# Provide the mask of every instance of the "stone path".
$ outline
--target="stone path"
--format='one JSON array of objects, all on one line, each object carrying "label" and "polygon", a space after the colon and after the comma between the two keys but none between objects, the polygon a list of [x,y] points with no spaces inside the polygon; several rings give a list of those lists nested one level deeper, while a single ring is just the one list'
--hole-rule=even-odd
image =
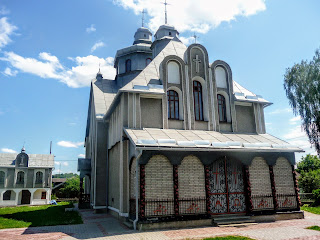
[{"label": "stone path", "polygon": [[129,229],[124,225],[120,223],[113,217],[107,214],[95,214],[90,210],[80,210],[84,220],[84,224],[74,225],[66,225],[43,227],[38,227],[14,229],[0,230],[0,240],[28,240],[32,239],[51,240],[73,240],[77,239],[112,240],[161,240],[174,239],[178,240],[183,239],[200,239],[204,237],[209,237],[231,235],[238,235],[250,237],[255,239],[268,240],[280,240],[284,239],[291,240],[320,240],[320,232],[312,230],[305,229],[306,227],[314,225],[320,226],[320,215],[317,215],[305,212],[305,219],[301,219],[275,222],[271,223],[262,223],[239,228],[235,227],[209,227],[185,229],[139,232]]}]

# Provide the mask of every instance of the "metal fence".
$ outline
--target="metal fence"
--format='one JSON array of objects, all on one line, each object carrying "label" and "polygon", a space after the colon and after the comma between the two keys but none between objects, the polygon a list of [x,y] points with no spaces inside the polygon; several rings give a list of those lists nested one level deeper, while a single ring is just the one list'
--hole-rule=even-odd
[{"label": "metal fence", "polygon": [[166,216],[170,216],[174,215],[174,199],[146,199],[145,202],[145,217],[153,217],[162,216],[160,217]]},{"label": "metal fence", "polygon": [[182,215],[191,215],[206,214],[206,198],[191,198],[189,199],[179,199],[179,214]]},{"label": "metal fence", "polygon": [[251,198],[252,198],[253,210],[273,210],[274,208],[273,197],[270,193],[269,195],[252,195]]},{"label": "metal fence", "polygon": [[296,194],[277,194],[277,202],[278,200],[279,209],[293,209],[297,208],[297,201]]},{"label": "metal fence", "polygon": [[311,193],[299,193],[300,198],[302,206],[304,204],[312,204],[314,201],[313,194]]}]

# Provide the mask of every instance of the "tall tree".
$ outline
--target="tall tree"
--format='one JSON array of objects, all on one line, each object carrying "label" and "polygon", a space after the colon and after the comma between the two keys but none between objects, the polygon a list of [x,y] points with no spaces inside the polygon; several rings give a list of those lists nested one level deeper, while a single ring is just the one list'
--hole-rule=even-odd
[{"label": "tall tree", "polygon": [[318,154],[320,157],[320,49],[316,49],[315,55],[311,61],[302,60],[300,64],[296,64],[292,67],[286,69],[286,73],[284,77],[284,86],[289,102],[293,109],[294,115],[300,115],[302,120],[302,125],[308,137],[311,144],[315,146]]}]

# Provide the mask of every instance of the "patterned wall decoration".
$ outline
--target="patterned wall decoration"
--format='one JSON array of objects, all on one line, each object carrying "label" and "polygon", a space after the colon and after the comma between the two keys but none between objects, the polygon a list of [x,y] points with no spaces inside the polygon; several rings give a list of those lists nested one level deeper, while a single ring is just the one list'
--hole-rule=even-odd
[{"label": "patterned wall decoration", "polygon": [[244,176],[245,190],[246,200],[247,212],[250,213],[253,211],[252,193],[251,188],[250,175],[249,170],[249,166],[244,166]]},{"label": "patterned wall decoration", "polygon": [[253,210],[273,210],[274,208],[273,194],[272,192],[270,175],[269,171],[269,167],[265,160],[264,159],[260,157],[255,157],[257,158],[254,158],[249,168],[251,188],[253,208]]},{"label": "patterned wall decoration", "polygon": [[299,194],[298,182],[297,177],[297,173],[294,168],[294,166],[292,166],[292,171],[294,184],[296,197],[296,200],[298,204],[299,209],[300,209],[301,203],[300,197]]},{"label": "patterned wall decoration", "polygon": [[228,213],[245,212],[246,208],[245,199],[243,178],[243,171],[242,164],[236,161],[228,160],[225,158],[214,162],[209,168],[209,185],[210,189],[209,196],[211,204],[210,205],[210,212],[214,214],[224,213]]},{"label": "patterned wall decoration", "polygon": [[[146,208],[145,216],[161,216],[174,215],[174,190],[173,171],[173,167],[169,161],[165,156],[161,155],[154,155],[145,166],[145,194]],[[139,173],[142,175],[142,172]]]},{"label": "patterned wall decoration", "polygon": [[205,182],[205,178],[204,167],[200,160],[196,157],[191,155],[184,158],[178,168],[179,170],[179,201],[180,203],[179,208],[179,212],[181,215],[190,214],[199,214],[206,213],[206,201]]},{"label": "patterned wall decoration", "polygon": [[278,158],[276,163],[274,167],[273,166],[274,174],[275,184],[279,209],[295,209],[298,207],[294,183],[292,173],[292,167],[288,160],[282,157],[281,157],[279,158]]}]

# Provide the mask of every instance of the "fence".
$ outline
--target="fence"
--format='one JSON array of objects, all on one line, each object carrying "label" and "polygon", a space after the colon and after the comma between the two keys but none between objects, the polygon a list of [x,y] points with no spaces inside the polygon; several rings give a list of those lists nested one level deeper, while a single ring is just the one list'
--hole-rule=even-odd
[{"label": "fence", "polygon": [[312,204],[314,201],[313,194],[311,193],[299,193],[300,198],[301,202],[301,205],[308,204]]},{"label": "fence", "polygon": [[273,197],[270,193],[270,195],[252,195],[251,199],[252,197],[253,210],[273,210],[274,208]]},{"label": "fence", "polygon": [[277,198],[279,209],[293,209],[297,208],[297,202],[296,195],[294,194],[276,194]]}]

